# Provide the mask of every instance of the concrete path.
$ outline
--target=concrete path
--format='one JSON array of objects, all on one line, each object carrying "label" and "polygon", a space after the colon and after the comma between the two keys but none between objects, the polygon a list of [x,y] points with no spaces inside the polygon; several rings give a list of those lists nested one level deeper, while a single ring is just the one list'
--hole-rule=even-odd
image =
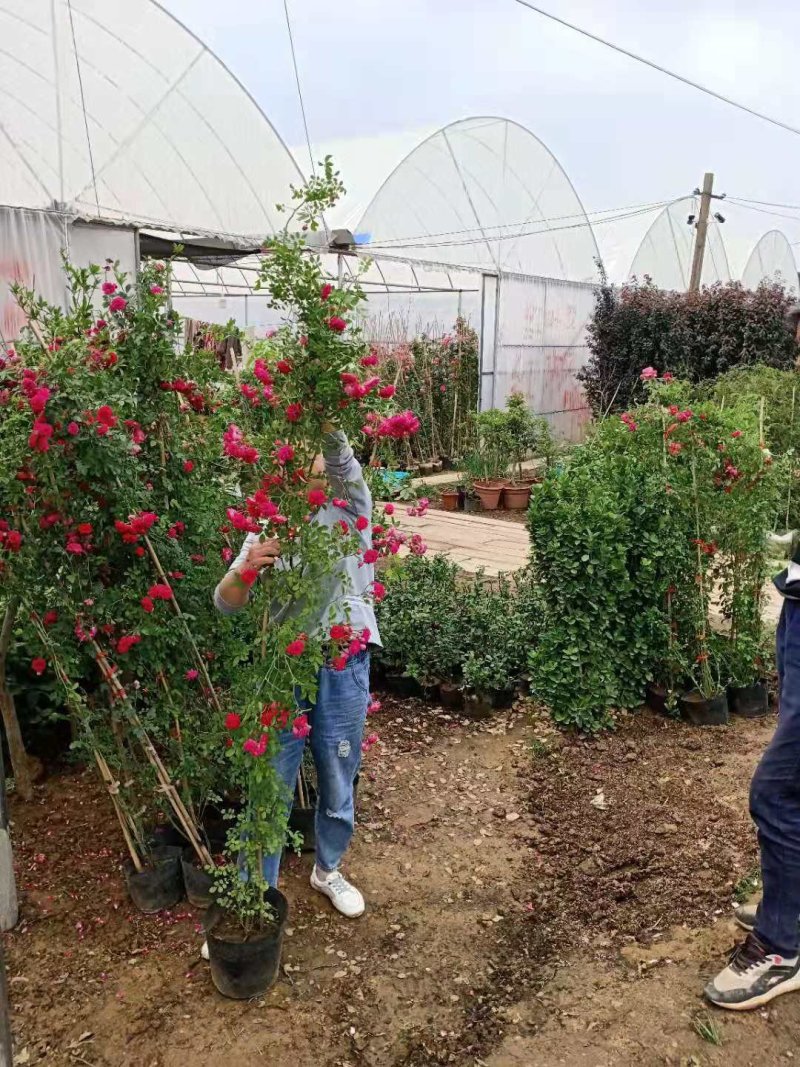
[{"label": "concrete path", "polygon": [[488,577],[516,571],[525,566],[528,560],[529,538],[525,525],[491,518],[483,514],[429,510],[423,518],[408,517],[404,512],[399,518],[401,527],[411,533],[420,533],[431,554],[440,553],[457,563],[468,573],[473,573],[482,568]]}]

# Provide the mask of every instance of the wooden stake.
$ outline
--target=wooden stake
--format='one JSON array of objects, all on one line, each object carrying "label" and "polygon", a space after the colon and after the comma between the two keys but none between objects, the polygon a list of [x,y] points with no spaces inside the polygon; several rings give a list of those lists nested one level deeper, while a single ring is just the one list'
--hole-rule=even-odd
[{"label": "wooden stake", "polygon": [[90,643],[101,671],[110,688],[125,710],[127,716],[136,733],[137,737],[146,757],[155,770],[160,789],[164,792],[189,842],[203,865],[208,866],[213,865],[212,857],[202,842],[196,825],[189,814],[162,761],[134,709],[130,704],[126,693],[103,651],[93,638]]},{"label": "wooden stake", "polygon": [[119,788],[119,783],[115,781],[106,761],[99,751],[95,748],[94,755],[99,770],[105,784],[116,814],[133,864],[137,872],[141,872],[143,868],[142,863],[135,846],[129,829],[129,825],[123,812],[118,798]]},{"label": "wooden stake", "polygon": [[218,698],[212,682],[208,673],[206,663],[200,653],[187,622],[175,597],[174,592],[149,537],[145,535],[144,540],[157,571],[163,583],[170,587],[170,601],[177,617],[180,619],[194,654],[196,662],[200,670],[212,701],[217,711],[222,713],[222,706]]},{"label": "wooden stake", "polygon": [[6,661],[14,623],[19,606],[19,597],[13,596],[7,602],[0,635],[0,705],[17,793],[26,802],[32,801],[34,795],[29,763],[22,736],[13,696],[7,686],[6,677]]}]

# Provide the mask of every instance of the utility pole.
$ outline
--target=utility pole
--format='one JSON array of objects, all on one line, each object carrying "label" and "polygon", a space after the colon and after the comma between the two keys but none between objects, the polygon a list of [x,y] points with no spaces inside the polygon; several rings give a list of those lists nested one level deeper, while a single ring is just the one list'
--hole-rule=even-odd
[{"label": "utility pole", "polygon": [[714,177],[713,173],[707,172],[704,177],[699,214],[697,224],[689,288],[689,292],[697,292],[700,287],[706,243],[711,200],[713,193],[713,183]]}]

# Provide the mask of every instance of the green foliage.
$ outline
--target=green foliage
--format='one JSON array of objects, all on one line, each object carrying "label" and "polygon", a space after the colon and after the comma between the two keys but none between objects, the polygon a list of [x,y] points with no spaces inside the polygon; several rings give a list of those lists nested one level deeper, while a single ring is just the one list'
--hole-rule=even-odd
[{"label": "green foliage", "polygon": [[444,556],[407,558],[387,580],[387,595],[380,607],[379,620],[384,647],[380,656],[393,670],[404,670],[423,684],[462,682],[466,688],[485,691],[512,689],[525,673],[529,645],[536,639],[540,610],[537,586],[527,573],[514,583],[506,578],[487,580],[482,573],[469,578]]},{"label": "green foliage", "polygon": [[445,458],[454,459],[463,455],[473,441],[471,419],[478,407],[479,351],[478,335],[464,318],[458,318],[452,331],[438,338],[424,334],[410,342],[377,344],[373,347],[383,379],[396,384],[398,406],[416,411],[421,423],[420,431],[412,440],[405,442],[382,442],[377,450],[378,456],[390,465],[400,467]]},{"label": "green foliage", "polygon": [[[640,703],[646,681],[655,678],[671,690],[688,685],[711,697],[728,683],[749,684],[762,674],[760,600],[766,569],[765,532],[774,508],[777,481],[771,456],[760,444],[757,421],[748,405],[724,407],[706,403],[687,410],[670,403],[682,386],[656,384],[651,402],[600,424],[594,437],[575,453],[564,471],[552,472],[532,498],[529,523],[532,539],[532,566],[543,588],[543,633],[531,656],[532,690],[551,707],[556,720],[590,730],[608,723],[611,710]],[[712,600],[716,594],[726,633],[712,630]]]},{"label": "green foliage", "polygon": [[[260,278],[287,324],[257,349],[252,367],[235,377],[224,373],[211,351],[178,347],[180,324],[168,301],[170,269],[151,262],[131,281],[111,263],[81,271],[67,266],[72,295],[67,311],[51,307],[29,290],[16,290],[31,325],[18,345],[0,356],[0,570],[8,605],[19,604],[27,675],[56,682],[76,730],[75,745],[87,759],[109,767],[115,800],[140,853],[147,851],[147,827],[166,803],[165,782],[179,783],[184,802],[199,811],[207,798],[235,790],[244,804],[231,838],[230,869],[219,874],[224,894],[245,925],[262,916],[265,885],[260,860],[284,842],[288,803],[271,763],[281,728],[307,729],[296,699],[314,700],[319,667],[355,637],[347,633],[335,650],[323,606],[341,558],[360,550],[356,515],[331,529],[310,519],[329,497],[325,487],[309,485],[312,463],[333,421],[351,432],[379,439],[394,405],[376,377],[368,387],[361,381],[368,350],[351,315],[364,299],[358,283],[340,289],[326,280],[318,257],[307,254],[303,235],[341,192],[341,184],[328,159],[317,177],[292,193],[294,207],[284,232],[268,240]],[[235,620],[222,619],[212,606],[212,592],[247,530],[279,540],[283,563],[251,589],[250,608]],[[378,544],[385,553],[401,539],[386,518]],[[404,412],[391,428],[394,437],[413,431],[413,416]],[[237,878],[240,850],[249,878]]]},{"label": "green foliage", "polygon": [[754,291],[745,290],[738,282],[710,285],[696,294],[661,290],[648,279],[616,288],[603,277],[596,297],[595,312],[589,328],[590,359],[579,376],[595,416],[622,410],[646,398],[639,374],[648,366],[694,382],[712,379],[742,365],[763,364],[774,368],[791,369],[798,355],[796,340],[784,317],[793,297],[780,285],[763,283]]},{"label": "green foliage", "polygon": [[464,458],[461,467],[470,482],[498,479],[505,477],[510,471],[513,477],[522,478],[522,463],[528,458],[544,458],[548,464],[554,455],[555,447],[546,418],[532,415],[522,392],[511,391],[505,409],[492,409],[479,413],[475,418],[474,448]]}]

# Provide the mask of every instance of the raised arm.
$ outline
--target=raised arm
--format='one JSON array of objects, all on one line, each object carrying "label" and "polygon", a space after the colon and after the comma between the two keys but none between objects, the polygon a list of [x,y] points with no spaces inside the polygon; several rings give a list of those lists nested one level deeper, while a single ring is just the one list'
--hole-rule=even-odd
[{"label": "raised arm", "polygon": [[357,460],[344,432],[331,429],[323,435],[322,450],[327,475],[334,496],[347,500],[350,508],[356,514],[371,517],[372,511],[372,496],[363,476],[362,468]]},{"label": "raised arm", "polygon": [[252,582],[243,580],[242,575],[249,571],[260,573],[263,568],[274,565],[276,557],[280,555],[280,543],[272,539],[261,540],[261,536],[250,532],[246,537],[239,554],[231,565],[227,573],[214,590],[214,603],[217,609],[224,614],[233,614],[247,603]]}]

